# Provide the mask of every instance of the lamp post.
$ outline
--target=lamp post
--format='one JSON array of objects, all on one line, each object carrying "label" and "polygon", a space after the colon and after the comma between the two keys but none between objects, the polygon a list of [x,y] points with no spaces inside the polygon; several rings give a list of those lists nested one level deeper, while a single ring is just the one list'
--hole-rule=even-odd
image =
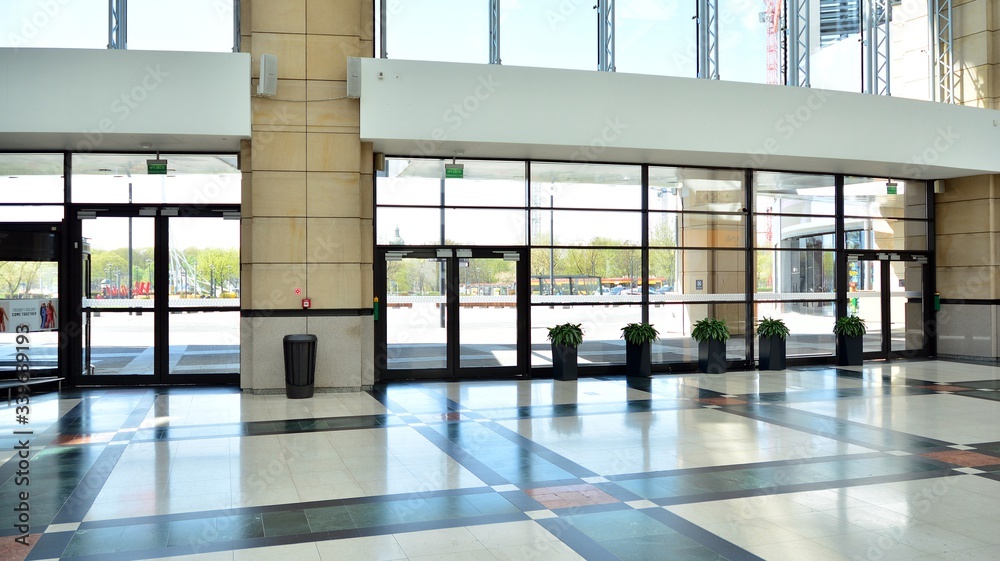
[{"label": "lamp post", "polygon": [[214,264],[210,264],[210,297],[215,298],[214,270]]}]

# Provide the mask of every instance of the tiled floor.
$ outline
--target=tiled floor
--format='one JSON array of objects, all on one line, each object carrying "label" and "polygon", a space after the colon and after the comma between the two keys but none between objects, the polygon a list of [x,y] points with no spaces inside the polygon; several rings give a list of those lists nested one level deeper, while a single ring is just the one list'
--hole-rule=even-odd
[{"label": "tiled floor", "polygon": [[358,394],[319,394],[308,400],[242,394],[232,389],[71,390],[34,396],[22,425],[13,406],[0,413],[0,560],[131,560],[135,559],[360,561],[643,560],[997,560],[1000,551],[1000,368],[940,361],[871,363],[862,368],[815,368],[713,375],[661,376],[632,383],[613,377],[575,382],[527,381],[397,384]]}]

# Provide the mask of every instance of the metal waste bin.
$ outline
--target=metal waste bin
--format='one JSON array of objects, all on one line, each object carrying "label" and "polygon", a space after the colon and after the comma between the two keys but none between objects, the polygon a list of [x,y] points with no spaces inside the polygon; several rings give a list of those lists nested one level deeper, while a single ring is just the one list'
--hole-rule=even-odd
[{"label": "metal waste bin", "polygon": [[286,389],[286,397],[292,399],[311,398],[314,392],[315,374],[317,350],[317,336],[308,334],[285,335],[283,339],[284,362]]}]

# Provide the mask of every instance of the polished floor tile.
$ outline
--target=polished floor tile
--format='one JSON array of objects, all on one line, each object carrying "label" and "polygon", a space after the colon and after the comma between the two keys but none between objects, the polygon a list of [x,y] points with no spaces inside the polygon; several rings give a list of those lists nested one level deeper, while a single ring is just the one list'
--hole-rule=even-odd
[{"label": "polished floor tile", "polygon": [[[308,401],[246,394],[224,388],[66,390],[34,396],[29,487],[17,482],[14,425],[0,425],[0,550],[4,559],[261,561],[274,559],[387,561],[642,560],[669,557],[677,560],[1000,559],[1000,534],[995,515],[1000,502],[1000,367],[941,361],[902,361],[847,368],[814,367],[774,372],[657,376],[638,385],[616,376],[560,383],[546,380],[404,383],[355,394],[317,394]],[[15,541],[19,492],[29,490],[28,548]]]}]

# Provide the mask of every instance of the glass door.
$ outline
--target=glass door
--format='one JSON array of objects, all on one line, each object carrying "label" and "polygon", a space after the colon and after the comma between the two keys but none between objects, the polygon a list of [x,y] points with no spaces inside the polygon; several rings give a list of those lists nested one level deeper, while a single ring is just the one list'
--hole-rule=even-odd
[{"label": "glass door", "polygon": [[96,216],[82,221],[81,226],[85,256],[81,263],[84,282],[81,306],[84,328],[83,353],[84,357],[82,382],[87,383],[95,377],[119,376],[126,381],[133,378],[136,383],[149,383],[155,373],[154,301],[155,287],[152,282],[151,267],[155,251],[154,217],[124,216]]},{"label": "glass door", "polygon": [[925,290],[927,279],[927,257],[922,255],[908,255],[896,253],[876,254],[848,254],[847,306],[849,314],[855,314],[866,321],[867,333],[864,338],[864,350],[867,358],[909,357],[926,354],[928,342],[924,319],[928,314]]},{"label": "glass door", "polygon": [[378,365],[381,379],[393,379],[514,376],[524,374],[527,361],[527,316],[518,313],[519,307],[528,305],[518,287],[522,250],[419,248],[400,248],[381,249],[378,261],[384,265],[379,286],[381,317],[376,318],[376,328],[385,360]]}]

